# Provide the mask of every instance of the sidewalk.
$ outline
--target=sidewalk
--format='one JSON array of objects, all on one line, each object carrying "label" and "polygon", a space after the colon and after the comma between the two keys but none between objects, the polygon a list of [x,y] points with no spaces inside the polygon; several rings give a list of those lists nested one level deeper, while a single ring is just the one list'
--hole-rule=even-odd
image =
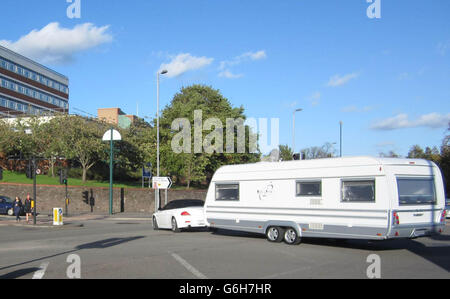
[{"label": "sidewalk", "polygon": [[32,217],[27,225],[25,216],[21,216],[21,221],[16,223],[15,216],[0,216],[0,226],[9,226],[32,227],[55,227],[80,226],[80,222],[85,221],[105,220],[118,221],[151,221],[152,219],[150,214],[146,213],[119,213],[111,215],[107,214],[87,214],[70,215],[66,217],[63,217],[64,226],[53,226],[53,217],[50,215],[38,215],[36,221],[36,225],[33,224],[33,219]]}]

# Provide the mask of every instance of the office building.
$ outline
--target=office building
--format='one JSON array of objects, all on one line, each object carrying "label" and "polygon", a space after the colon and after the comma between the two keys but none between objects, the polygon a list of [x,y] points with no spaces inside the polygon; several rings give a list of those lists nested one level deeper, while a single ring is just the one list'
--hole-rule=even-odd
[{"label": "office building", "polygon": [[36,115],[52,115],[56,113],[68,113],[69,109],[69,81],[67,77],[8,49],[0,46],[0,117],[12,117]]},{"label": "office building", "polygon": [[116,125],[121,128],[125,129],[131,126],[134,122],[138,120],[138,117],[133,115],[128,115],[123,112],[120,108],[101,108],[103,109],[98,109],[98,119],[105,122]]}]

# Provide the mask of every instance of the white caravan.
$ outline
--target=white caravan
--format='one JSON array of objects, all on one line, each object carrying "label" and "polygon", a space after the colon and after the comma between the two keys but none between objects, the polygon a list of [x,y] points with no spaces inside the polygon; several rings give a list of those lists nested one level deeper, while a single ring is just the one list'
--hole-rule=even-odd
[{"label": "white caravan", "polygon": [[442,175],[435,163],[426,160],[364,157],[350,157],[313,160],[280,162],[265,162],[253,164],[228,166],[221,167],[213,177],[207,195],[205,205],[205,216],[208,227],[244,231],[265,234],[269,241],[276,242],[284,241],[289,244],[299,244],[302,237],[310,237],[381,240],[395,238],[415,238],[442,232],[445,225],[445,196]]}]

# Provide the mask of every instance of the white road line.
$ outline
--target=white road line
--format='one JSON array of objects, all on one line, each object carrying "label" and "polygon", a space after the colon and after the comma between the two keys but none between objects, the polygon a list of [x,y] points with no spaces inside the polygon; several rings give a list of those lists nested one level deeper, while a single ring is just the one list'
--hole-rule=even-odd
[{"label": "white road line", "polygon": [[199,279],[208,279],[205,275],[200,272],[181,257],[178,255],[174,253],[171,253],[171,256],[187,269],[190,272]]},{"label": "white road line", "polygon": [[36,271],[35,274],[34,274],[32,279],[42,279],[44,277],[45,273],[46,270],[49,264],[47,261],[46,263],[42,263],[40,266],[40,270]]}]

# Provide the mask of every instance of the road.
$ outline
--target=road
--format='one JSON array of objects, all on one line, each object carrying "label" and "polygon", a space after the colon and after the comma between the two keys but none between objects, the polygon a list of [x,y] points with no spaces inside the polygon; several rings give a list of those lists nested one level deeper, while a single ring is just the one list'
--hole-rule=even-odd
[{"label": "road", "polygon": [[450,278],[450,225],[446,227],[444,234],[438,237],[412,240],[401,240],[377,242],[304,239],[302,244],[295,246],[269,243],[263,236],[225,231],[214,233],[206,231],[192,231],[175,234],[170,231],[153,231],[150,220],[113,218],[115,219],[87,220],[62,228],[43,228],[0,226],[0,278],[49,279],[53,278],[62,279],[67,278],[67,270],[74,261],[67,261],[69,256],[75,254],[80,258],[81,278],[89,279],[98,278],[108,278],[193,279],[262,279],[305,278],[367,278],[367,269],[371,265],[366,259],[374,253],[380,257],[381,265],[380,270],[381,278]]}]

